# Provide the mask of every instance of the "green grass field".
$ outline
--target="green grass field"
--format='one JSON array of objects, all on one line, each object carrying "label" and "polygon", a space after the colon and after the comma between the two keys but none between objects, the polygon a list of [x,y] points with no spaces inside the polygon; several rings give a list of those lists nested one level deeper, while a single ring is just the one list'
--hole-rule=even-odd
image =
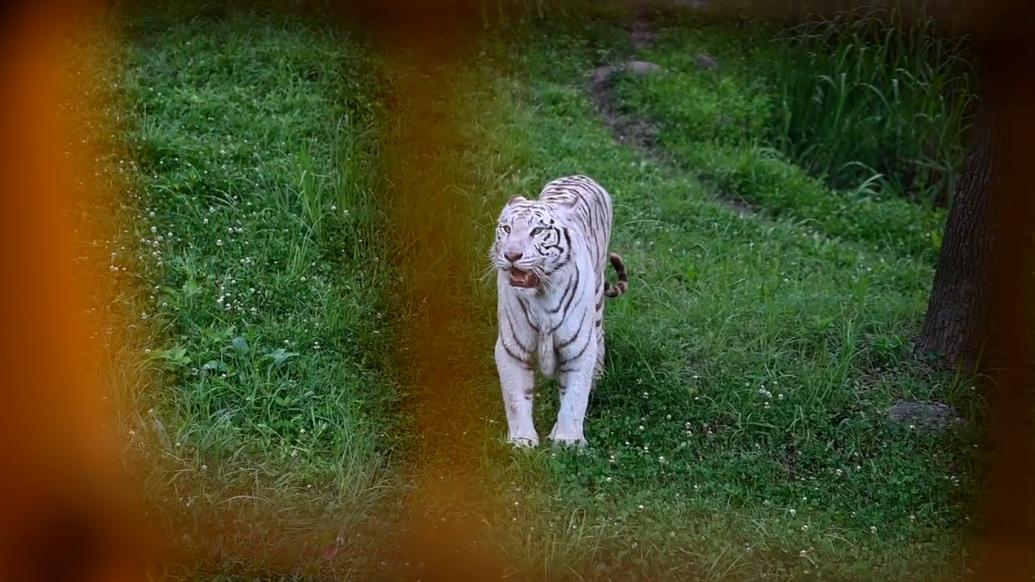
[{"label": "green grass field", "polygon": [[[207,558],[202,567],[293,570],[272,557],[249,564],[247,557],[293,555],[336,543],[346,550],[337,559],[362,561],[369,552],[366,528],[376,528],[395,500],[389,496],[399,478],[386,459],[401,437],[394,428],[397,390],[388,361],[389,335],[381,314],[392,269],[377,262],[381,239],[371,166],[378,105],[371,98],[376,86],[365,54],[343,34],[314,29],[299,20],[241,14],[225,18],[191,18],[156,12],[125,23],[124,92],[135,127],[127,138],[137,157],[145,202],[134,222],[152,302],[143,316],[157,322],[156,346],[145,356],[161,378],[161,388],[143,396],[155,422],[142,422],[148,446],[160,448],[159,489],[175,527],[185,530],[189,547]],[[304,533],[285,536],[282,528]]]},{"label": "green grass field", "polygon": [[[920,579],[954,577],[965,570],[962,542],[976,488],[975,447],[981,403],[966,381],[932,369],[912,354],[933,271],[944,211],[867,187],[844,189],[798,164],[773,141],[771,125],[779,87],[758,79],[745,25],[660,24],[661,38],[643,57],[665,67],[657,76],[620,79],[616,89],[623,110],[653,122],[664,162],[615,141],[585,91],[592,67],[633,55],[624,28],[601,17],[592,23],[521,21],[485,39],[467,66],[477,82],[456,85],[463,146],[450,153],[456,203],[466,205],[471,254],[455,260],[481,265],[500,205],[515,192],[533,196],[551,177],[584,172],[604,183],[615,199],[614,250],[623,254],[632,273],[630,293],[608,304],[608,369],[591,402],[585,450],[510,451],[503,443],[503,406],[486,420],[494,437],[481,448],[479,479],[493,498],[481,516],[518,577],[536,579]],[[144,285],[154,291],[143,315],[156,329],[147,353],[138,354],[157,378],[139,398],[134,443],[157,507],[191,555],[170,567],[181,576],[367,577],[393,555],[399,502],[410,486],[414,424],[398,374],[394,339],[392,240],[379,190],[378,153],[386,121],[378,52],[343,32],[283,15],[147,13],[126,18],[120,89],[131,127],[125,138],[139,165],[140,208],[129,216]],[[888,423],[886,409],[895,400],[944,400],[971,422],[938,435]],[[472,277],[468,320],[492,338],[494,296],[489,279]],[[537,390],[537,425],[545,430],[558,403],[551,384]],[[743,218],[715,198],[734,194],[758,211]],[[721,67],[704,73],[693,65],[697,51],[715,56]],[[467,356],[491,368],[492,345]],[[472,379],[480,388],[498,398],[492,376]]]},{"label": "green grass field", "polygon": [[[823,180],[793,162],[770,137],[767,125],[785,103],[760,73],[760,64],[773,60],[773,48],[744,50],[744,38],[752,39],[753,30],[721,25],[674,31],[643,56],[665,67],[665,72],[640,82],[622,79],[619,91],[628,106],[659,126],[659,141],[687,171],[706,181],[711,189],[725,196],[741,199],[770,215],[797,221],[827,237],[860,243],[875,250],[914,255],[932,264],[940,244],[944,214],[923,203],[910,202],[888,187],[882,189],[879,175],[871,179],[860,177],[854,185],[834,192]],[[693,60],[699,54],[709,55],[721,62],[720,69],[702,71]],[[861,125],[845,131],[844,141],[853,141],[870,132]],[[764,44],[759,40],[748,40],[753,44]]]},{"label": "green grass field", "polygon": [[[516,152],[513,191],[529,191],[550,176],[577,171],[596,176],[616,197],[614,245],[633,269],[632,292],[609,306],[610,355],[607,374],[594,398],[588,428],[593,447],[578,454],[545,452],[514,499],[531,497],[538,502],[521,517],[558,543],[546,546],[537,535],[524,547],[541,570],[561,576],[572,562],[602,576],[632,570],[650,575],[754,578],[814,575],[820,579],[941,574],[959,566],[956,541],[966,516],[963,491],[970,491],[966,435],[932,437],[889,425],[884,412],[893,399],[943,399],[969,410],[973,400],[965,385],[929,370],[911,355],[908,339],[918,331],[931,275],[931,254],[898,242],[909,238],[875,216],[884,202],[837,196],[785,161],[749,148],[735,153],[743,180],[759,190],[760,215],[744,219],[711,200],[713,183],[696,179],[703,173],[729,171],[719,154],[724,138],[683,124],[679,113],[660,118],[662,142],[678,160],[688,160],[689,173],[662,167],[613,142],[592,110],[584,90],[586,74],[602,50],[617,58],[629,52],[620,30],[600,26],[588,47],[580,33],[551,30],[524,39],[526,75],[506,86],[505,97],[522,105],[503,134]],[[700,115],[703,108],[739,110],[734,94],[761,98],[731,72],[719,79],[663,74],[621,89],[644,99],[628,104],[650,116],[662,111]],[[810,204],[808,197],[821,195],[842,207],[838,220],[856,219],[851,232],[832,231],[835,223],[825,205]],[[662,64],[678,63],[686,50],[666,37],[656,50]],[[679,41],[722,42],[726,32],[705,29],[680,33]],[[939,224],[938,213],[891,200],[917,221]],[[792,213],[768,204],[775,189],[788,198],[802,194]],[[682,90],[648,100],[654,86],[680,83]],[[530,471],[522,462],[512,468],[516,479]]]}]

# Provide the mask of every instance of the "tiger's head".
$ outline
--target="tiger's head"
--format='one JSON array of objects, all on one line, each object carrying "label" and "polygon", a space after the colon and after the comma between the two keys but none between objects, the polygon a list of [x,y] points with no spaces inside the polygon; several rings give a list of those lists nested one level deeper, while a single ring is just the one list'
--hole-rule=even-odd
[{"label": "tiger's head", "polygon": [[563,220],[550,205],[537,201],[530,201],[517,195],[509,201],[502,211],[498,221],[494,243],[490,252],[490,259],[498,270],[508,273],[510,285],[517,288],[539,289],[549,282],[549,277],[569,261],[572,246],[570,232]]}]

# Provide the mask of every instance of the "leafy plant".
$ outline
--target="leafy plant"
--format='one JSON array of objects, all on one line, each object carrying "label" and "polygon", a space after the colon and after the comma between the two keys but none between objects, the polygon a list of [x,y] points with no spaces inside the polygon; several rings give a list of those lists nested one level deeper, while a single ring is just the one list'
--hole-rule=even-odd
[{"label": "leafy plant", "polygon": [[894,3],[891,8],[865,8],[827,18],[819,18],[781,32],[774,41],[766,71],[774,89],[776,102],[770,122],[771,138],[781,149],[814,174],[826,176],[835,188],[858,188],[860,183],[879,182],[883,191],[934,204],[947,205],[958,178],[977,89],[970,45],[966,37],[948,34],[933,17],[923,12],[908,15]]}]

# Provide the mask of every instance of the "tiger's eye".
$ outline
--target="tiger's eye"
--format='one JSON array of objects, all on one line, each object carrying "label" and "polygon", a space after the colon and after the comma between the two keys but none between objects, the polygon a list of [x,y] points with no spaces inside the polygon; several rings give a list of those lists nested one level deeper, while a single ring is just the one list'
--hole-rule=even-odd
[{"label": "tiger's eye", "polygon": [[504,233],[509,234],[511,230],[511,229],[509,225],[502,225],[502,229]]}]

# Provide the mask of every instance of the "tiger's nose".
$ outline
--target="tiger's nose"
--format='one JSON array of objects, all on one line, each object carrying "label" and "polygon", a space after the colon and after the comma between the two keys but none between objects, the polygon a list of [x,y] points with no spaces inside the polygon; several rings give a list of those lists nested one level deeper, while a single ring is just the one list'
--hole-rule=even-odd
[{"label": "tiger's nose", "polygon": [[518,252],[505,252],[504,255],[506,259],[512,263],[514,263],[521,259],[524,253]]}]

